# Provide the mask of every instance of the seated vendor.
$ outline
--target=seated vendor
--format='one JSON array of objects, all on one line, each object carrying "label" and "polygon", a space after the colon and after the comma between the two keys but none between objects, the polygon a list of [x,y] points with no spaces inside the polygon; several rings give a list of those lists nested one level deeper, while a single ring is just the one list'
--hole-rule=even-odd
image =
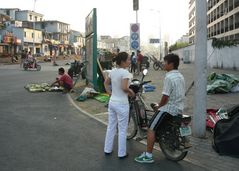
[{"label": "seated vendor", "polygon": [[73,81],[71,77],[66,73],[65,72],[64,67],[63,69],[62,67],[58,69],[59,78],[58,76],[56,79],[57,80],[50,85],[52,86],[56,85],[64,87],[65,92],[69,92],[73,87]]}]

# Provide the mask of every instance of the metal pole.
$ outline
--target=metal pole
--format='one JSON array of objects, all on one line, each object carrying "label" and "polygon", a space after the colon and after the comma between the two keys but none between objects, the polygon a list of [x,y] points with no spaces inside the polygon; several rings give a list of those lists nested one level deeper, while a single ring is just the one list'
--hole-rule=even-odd
[{"label": "metal pole", "polygon": [[136,10],[136,23],[138,23],[138,10]]},{"label": "metal pole", "polygon": [[160,43],[159,41],[160,45],[159,43],[160,48],[159,46],[160,51],[159,56],[160,54],[160,61],[162,58],[162,47],[161,49],[162,44],[161,33],[161,19],[160,14],[161,16],[160,11],[156,11],[159,13],[159,24],[160,34],[159,32],[160,36],[159,34],[160,38]]},{"label": "metal pole", "polygon": [[159,10],[151,9],[150,10],[150,11],[154,11],[158,13],[159,15],[159,59],[161,60],[162,57],[161,52],[162,51],[161,48],[161,15]]},{"label": "metal pole", "polygon": [[194,105],[193,126],[193,135],[197,137],[205,137],[206,129],[206,108],[207,96],[206,92],[207,80],[207,1],[205,0],[197,0],[195,1],[196,5],[196,24],[195,45],[195,61],[196,71],[195,84]]},{"label": "metal pole", "polygon": [[[33,22],[33,54],[32,55],[36,54],[35,53],[35,17],[34,15]],[[34,0],[33,12],[35,12],[35,8],[36,0]]]}]

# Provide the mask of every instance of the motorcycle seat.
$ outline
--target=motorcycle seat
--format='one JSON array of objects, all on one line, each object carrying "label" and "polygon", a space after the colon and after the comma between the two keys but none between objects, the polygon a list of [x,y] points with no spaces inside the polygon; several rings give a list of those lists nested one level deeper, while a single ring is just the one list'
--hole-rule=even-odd
[{"label": "motorcycle seat", "polygon": [[182,122],[190,122],[191,120],[191,116],[187,115],[177,115],[177,117],[176,115],[174,119],[177,121]]}]

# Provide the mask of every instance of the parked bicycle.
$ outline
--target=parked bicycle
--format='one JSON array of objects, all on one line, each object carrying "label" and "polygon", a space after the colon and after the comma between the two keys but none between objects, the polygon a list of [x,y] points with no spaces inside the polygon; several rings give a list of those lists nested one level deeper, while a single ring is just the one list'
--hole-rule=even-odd
[{"label": "parked bicycle", "polygon": [[[174,116],[165,113],[161,118],[160,124],[158,129],[156,132],[156,142],[158,142],[161,149],[166,158],[173,161],[179,161],[184,159],[187,154],[187,148],[186,143],[189,143],[188,136],[191,135],[191,129],[189,125],[191,121],[191,116],[184,115],[180,115]],[[159,111],[154,111],[155,107],[155,103],[151,103],[151,108],[147,106],[147,105],[142,96],[143,90],[143,85],[152,81],[142,81],[147,73],[147,69],[143,71],[143,76],[141,80],[134,79],[129,87],[135,92],[136,96],[130,100],[130,105],[129,122],[127,136],[127,140],[131,139],[135,137],[138,131],[140,136],[138,139],[140,140],[147,137],[147,127],[151,118],[155,112]]]}]

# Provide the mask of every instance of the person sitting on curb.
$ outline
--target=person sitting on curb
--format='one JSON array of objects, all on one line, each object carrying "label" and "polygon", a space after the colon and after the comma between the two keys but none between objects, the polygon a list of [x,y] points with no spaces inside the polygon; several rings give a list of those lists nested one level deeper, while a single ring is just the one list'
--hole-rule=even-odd
[{"label": "person sitting on curb", "polygon": [[64,87],[64,91],[62,91],[66,93],[69,92],[73,87],[73,81],[71,77],[66,73],[65,72],[64,67],[63,69],[62,67],[58,69],[59,78],[58,76],[56,79],[57,80],[50,85],[53,86],[55,85]]},{"label": "person sitting on curb", "polygon": [[154,162],[152,154],[153,149],[155,141],[155,132],[158,128],[160,120],[163,114],[168,113],[174,116],[180,114],[182,114],[184,106],[185,88],[185,83],[183,75],[178,71],[179,61],[179,56],[175,54],[169,54],[164,57],[164,68],[167,72],[164,81],[163,89],[162,94],[163,94],[160,101],[155,110],[158,110],[158,112],[154,114],[154,115],[150,121],[148,128],[147,135],[147,148],[146,152],[144,152],[139,156],[135,158],[135,161],[141,163],[152,163]]}]

